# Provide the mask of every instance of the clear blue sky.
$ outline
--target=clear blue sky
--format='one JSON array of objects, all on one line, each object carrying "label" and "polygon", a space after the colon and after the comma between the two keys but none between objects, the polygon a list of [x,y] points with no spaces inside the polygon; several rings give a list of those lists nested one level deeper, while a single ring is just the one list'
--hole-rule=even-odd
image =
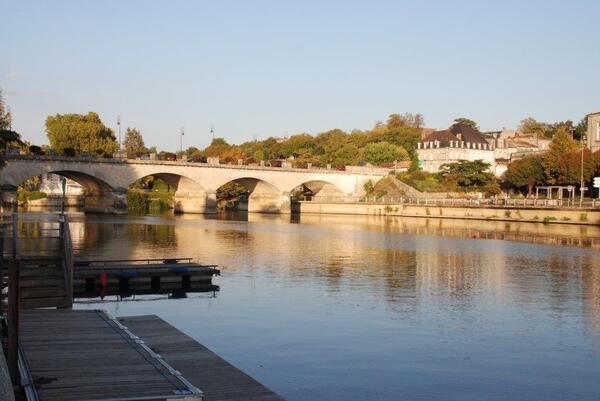
[{"label": "clear blue sky", "polygon": [[123,126],[135,126],[142,130],[148,146],[178,150],[180,127],[185,126],[185,145],[207,146],[211,124],[215,124],[217,134],[232,142],[301,132],[316,133],[333,128],[366,129],[393,112],[422,112],[429,127],[447,127],[456,116],[467,116],[479,122],[483,130],[515,126],[528,115],[543,121],[578,120],[589,112],[600,111],[600,1],[257,1],[0,1],[0,87],[14,114],[14,128],[36,143],[46,143],[44,121],[48,114],[97,111],[106,124],[116,129],[116,115],[122,115]]}]

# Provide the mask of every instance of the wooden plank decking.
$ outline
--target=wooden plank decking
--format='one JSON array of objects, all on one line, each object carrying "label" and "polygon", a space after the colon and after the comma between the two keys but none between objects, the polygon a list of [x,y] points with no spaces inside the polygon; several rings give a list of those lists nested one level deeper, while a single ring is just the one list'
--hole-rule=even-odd
[{"label": "wooden plank decking", "polygon": [[208,349],[155,315],[127,317],[117,319],[143,339],[153,350],[159,354],[172,366],[179,371],[195,386],[201,389],[204,395],[204,399],[210,401],[283,401],[283,398],[273,392]]},{"label": "wooden plank decking", "polygon": [[140,341],[117,322],[101,311],[39,310],[22,311],[20,343],[30,369],[36,390],[41,401],[62,401],[105,400],[115,401],[136,400],[201,400],[201,393],[179,376],[180,374],[168,366]]}]

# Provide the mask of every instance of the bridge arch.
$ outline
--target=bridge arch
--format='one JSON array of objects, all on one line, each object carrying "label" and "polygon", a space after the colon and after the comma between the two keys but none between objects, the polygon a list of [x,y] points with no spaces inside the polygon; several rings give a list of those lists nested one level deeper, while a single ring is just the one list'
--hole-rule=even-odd
[{"label": "bridge arch", "polygon": [[206,192],[206,189],[199,183],[195,180],[186,176],[178,174],[165,172],[158,172],[154,173],[147,174],[137,177],[132,177],[134,178],[126,187],[130,187],[136,183],[148,177],[155,177],[160,179],[167,183],[171,187],[176,191],[189,192]]},{"label": "bridge arch", "polygon": [[130,182],[128,186],[129,187],[142,180],[148,177],[156,177],[167,183],[170,187],[174,189],[173,208],[176,213],[206,213],[210,199],[207,199],[208,195],[205,187],[193,179],[186,176],[175,173],[165,172],[158,170],[158,172],[153,172],[144,175]]},{"label": "bridge arch", "polygon": [[81,185],[84,189],[86,195],[98,195],[103,194],[107,192],[113,192],[115,189],[103,180],[95,176],[81,172],[77,171],[61,170],[56,171],[50,171],[47,173],[58,175],[72,180],[76,182]]},{"label": "bridge arch", "polygon": [[76,182],[82,186],[85,191],[85,195],[99,195],[108,192],[114,191],[113,187],[103,180],[95,176],[78,171],[68,170],[49,170],[47,171],[42,171],[38,174],[34,174],[25,178],[22,176],[15,180],[15,187],[21,185],[31,178],[45,174],[52,174],[67,178]]},{"label": "bridge arch", "polygon": [[247,202],[247,208],[248,212],[268,213],[279,213],[289,211],[290,207],[289,193],[284,193],[275,185],[265,180],[255,177],[243,176],[245,177],[234,178],[222,183],[217,190],[229,183],[234,182],[241,185],[248,191]]},{"label": "bridge arch", "polygon": [[[88,172],[62,168],[65,166],[56,166],[59,168],[43,168],[25,169],[18,171],[13,171],[11,175],[11,184],[2,186],[3,194],[2,202],[7,203],[16,202],[16,196],[17,186],[21,185],[34,177],[42,176],[44,174],[52,174],[66,178],[76,182],[82,186],[84,190],[83,194],[85,210],[90,212],[111,213],[124,213],[126,210],[126,197],[123,191],[119,190],[102,178]],[[15,195],[14,200],[6,199],[8,194],[9,199],[11,190]]]}]

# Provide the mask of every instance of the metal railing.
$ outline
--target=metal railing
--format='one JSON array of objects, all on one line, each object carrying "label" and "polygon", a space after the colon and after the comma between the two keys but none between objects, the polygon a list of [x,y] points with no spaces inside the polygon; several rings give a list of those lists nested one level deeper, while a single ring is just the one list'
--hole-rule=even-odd
[{"label": "metal railing", "polygon": [[[34,240],[59,239],[59,246],[55,250],[53,246],[51,250],[60,257],[64,276],[65,294],[66,301],[63,307],[72,307],[73,260],[71,239],[67,215],[61,214],[37,214],[33,216],[22,214],[14,213],[10,215],[1,215],[0,228],[0,277],[5,278],[4,265],[8,265],[7,277],[8,295],[7,309],[6,313],[7,319],[8,355],[7,361],[13,384],[19,383],[19,376],[27,373],[27,367],[23,365],[23,359],[19,344],[19,322],[21,298],[20,279],[21,267],[24,260],[32,256],[22,254],[19,246],[22,239]],[[28,227],[20,225],[25,221],[35,221],[47,224],[59,223],[59,228],[35,227],[35,231],[40,235],[25,235],[21,236],[18,234],[28,231]],[[59,230],[59,236],[49,237],[42,235],[47,232],[55,232]],[[36,249],[37,255],[48,253],[49,249]],[[10,239],[9,253],[6,252],[6,239]],[[31,392],[31,389],[26,386],[26,391]],[[9,220],[3,219],[9,216]]]},{"label": "metal railing", "polygon": [[580,204],[579,200],[574,201],[566,199],[534,199],[530,198],[516,199],[475,199],[453,198],[419,198],[403,197],[381,196],[373,196],[369,195],[360,197],[356,196],[336,196],[332,197],[326,196],[302,196],[295,199],[300,202],[326,203],[343,204],[366,204],[389,205],[415,205],[481,207],[532,208],[558,208],[581,209],[591,209],[600,208],[600,199],[586,199]]},{"label": "metal railing", "polygon": [[164,264],[176,264],[180,262],[188,263],[192,262],[193,258],[181,258],[157,258],[135,259],[117,259],[90,260],[82,259],[75,262],[76,266],[80,266],[99,265],[103,266],[108,264],[112,265],[119,264],[131,265],[136,264],[155,264],[156,262]]},{"label": "metal railing", "polygon": [[63,214],[59,217],[60,231],[60,245],[61,259],[65,283],[66,298],[68,303],[67,307],[72,307],[73,299],[73,268],[74,264],[73,259],[73,253],[72,242],[67,214]]}]

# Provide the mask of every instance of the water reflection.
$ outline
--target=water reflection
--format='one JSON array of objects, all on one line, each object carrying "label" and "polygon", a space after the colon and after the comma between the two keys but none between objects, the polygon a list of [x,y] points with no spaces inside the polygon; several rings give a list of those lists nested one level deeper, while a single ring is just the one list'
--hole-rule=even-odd
[{"label": "water reflection", "polygon": [[[532,302],[544,301],[554,311],[563,311],[576,295],[580,295],[586,306],[589,324],[597,331],[600,300],[600,274],[594,266],[600,266],[600,256],[596,251],[581,252],[568,248],[550,246],[534,247],[495,238],[520,238],[528,242],[577,244],[583,247],[596,246],[600,238],[597,227],[559,227],[516,223],[478,222],[476,227],[472,221],[325,216],[301,216],[299,223],[290,225],[288,217],[249,214],[248,221],[239,221],[239,215],[229,215],[223,220],[190,215],[162,217],[130,218],[87,216],[72,220],[73,242],[78,254],[87,256],[130,259],[153,257],[192,257],[202,262],[219,264],[226,274],[282,276],[290,283],[314,283],[333,293],[343,288],[381,297],[392,306],[397,303],[414,308],[423,300],[437,299],[459,310],[473,309],[482,301],[511,299],[516,307],[524,308]],[[473,238],[494,238],[488,241],[472,241]]]},{"label": "water reflection", "polygon": [[[125,302],[111,312],[119,314],[156,313],[201,340],[291,400],[311,399],[318,400],[376,399],[385,400],[406,399],[583,400],[600,398],[596,374],[600,367],[600,227],[561,226],[495,222],[353,216],[268,216],[252,214],[205,217],[192,215],[130,218],[86,215],[72,219],[73,239],[79,255],[111,258],[192,257],[202,262],[218,264],[223,274],[217,281],[221,288],[218,298],[148,299],[144,302]],[[99,307],[94,302],[79,307]],[[149,295],[135,295],[134,301]]]}]

